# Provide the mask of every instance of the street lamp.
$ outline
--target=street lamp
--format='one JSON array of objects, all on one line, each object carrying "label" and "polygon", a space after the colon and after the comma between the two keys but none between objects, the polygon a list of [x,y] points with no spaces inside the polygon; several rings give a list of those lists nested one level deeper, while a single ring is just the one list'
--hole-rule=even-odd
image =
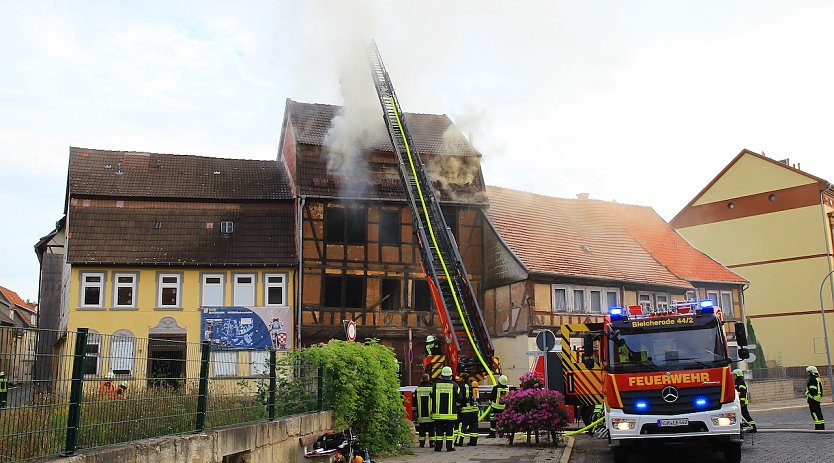
[{"label": "street lamp", "polygon": [[825,345],[826,349],[828,371],[829,383],[829,387],[832,396],[832,400],[834,403],[834,374],[832,374],[832,367],[828,336],[823,299],[823,290],[826,280],[834,274],[834,270],[831,270],[822,280],[819,292],[821,313],[823,325]]}]

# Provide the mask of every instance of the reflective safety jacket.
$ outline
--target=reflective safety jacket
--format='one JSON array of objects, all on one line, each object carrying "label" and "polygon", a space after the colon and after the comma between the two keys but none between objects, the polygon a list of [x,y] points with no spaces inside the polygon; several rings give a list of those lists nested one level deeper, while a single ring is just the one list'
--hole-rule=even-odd
[{"label": "reflective safety jacket", "polygon": [[494,386],[490,396],[490,406],[493,408],[491,409],[500,411],[505,409],[506,405],[500,402],[502,395],[509,391],[509,386],[499,384]]},{"label": "reflective safety jacket", "polygon": [[748,389],[745,382],[743,377],[736,377],[735,382],[735,389],[738,391],[740,403],[743,405],[749,404],[749,400]]},{"label": "reflective safety jacket", "polygon": [[432,385],[428,382],[423,382],[417,388],[415,394],[415,399],[416,421],[419,423],[427,423],[432,422]]},{"label": "reflective safety jacket", "polygon": [[805,392],[805,397],[811,400],[818,402],[822,402],[822,385],[819,376],[811,376],[808,381]]},{"label": "reflective safety jacket", "polygon": [[444,420],[457,420],[457,401],[460,393],[459,388],[455,383],[450,380],[441,379],[434,384],[432,392],[432,412],[431,417],[433,421]]},{"label": "reflective safety jacket", "polygon": [[460,409],[461,413],[470,413],[479,411],[476,399],[473,392],[477,389],[473,389],[471,384],[464,383],[460,389],[460,395],[459,399]]}]

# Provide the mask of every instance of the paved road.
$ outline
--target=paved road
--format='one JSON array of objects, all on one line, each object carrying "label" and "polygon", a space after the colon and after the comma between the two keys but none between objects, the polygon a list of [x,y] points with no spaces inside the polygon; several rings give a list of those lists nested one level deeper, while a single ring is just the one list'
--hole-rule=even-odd
[{"label": "paved road", "polygon": [[[745,434],[742,463],[781,463],[785,462],[810,463],[834,461],[834,434],[823,433],[761,432],[756,434]],[[631,463],[650,461],[665,461],[677,463],[697,463],[722,461],[722,455],[708,448],[689,445],[655,446],[648,449],[635,449],[631,454]],[[803,408],[751,410],[752,415],[761,430],[785,428],[809,430],[814,428],[807,408]],[[583,435],[577,437],[570,463],[613,463],[606,441]],[[829,404],[823,407],[830,429],[834,429],[834,407]]]},{"label": "paved road", "polygon": [[412,455],[395,456],[382,459],[380,463],[452,463],[457,462],[476,463],[558,463],[564,446],[556,448],[552,444],[543,442],[540,446],[529,446],[524,443],[508,446],[506,439],[494,439],[480,438],[476,447],[470,447],[464,446],[457,449],[453,452],[435,452],[427,448],[412,447]]}]

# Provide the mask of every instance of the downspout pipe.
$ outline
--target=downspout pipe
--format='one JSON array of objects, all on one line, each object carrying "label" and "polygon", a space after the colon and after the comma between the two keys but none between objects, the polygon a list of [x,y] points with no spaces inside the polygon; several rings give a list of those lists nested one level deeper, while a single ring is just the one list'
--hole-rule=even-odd
[{"label": "downspout pipe", "polygon": [[[832,237],[830,236],[831,228],[825,208],[825,193],[833,190],[834,186],[830,182],[825,189],[820,192],[821,219],[823,228],[823,238],[825,242],[826,254],[826,260],[828,267],[828,273],[821,283],[820,294],[821,316],[822,318],[827,359],[828,365],[829,388],[834,388],[834,373],[832,373],[832,368],[826,320],[825,311],[822,298],[822,287],[825,283],[825,279],[831,277],[834,270],[832,266],[831,243]],[[832,299],[834,302],[834,278],[830,278],[829,285],[831,291]],[[832,402],[834,402],[834,390],[831,390]]]},{"label": "downspout pipe", "polygon": [[298,267],[295,273],[296,277],[296,302],[297,306],[296,311],[296,348],[301,350],[302,344],[301,330],[302,326],[303,302],[302,298],[303,290],[303,212],[306,201],[306,195],[301,195],[298,203],[297,218],[297,243]]}]

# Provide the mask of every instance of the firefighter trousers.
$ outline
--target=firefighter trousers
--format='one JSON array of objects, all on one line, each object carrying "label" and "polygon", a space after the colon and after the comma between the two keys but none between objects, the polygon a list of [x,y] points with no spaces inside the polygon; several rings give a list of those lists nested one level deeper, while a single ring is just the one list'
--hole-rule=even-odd
[{"label": "firefighter trousers", "polygon": [[821,403],[815,400],[809,398],[808,403],[810,412],[815,425],[815,430],[825,430],[825,421],[822,414]]},{"label": "firefighter trousers", "polygon": [[460,414],[462,426],[462,439],[468,436],[470,445],[474,445],[477,443],[478,433],[478,411],[468,412]]},{"label": "firefighter trousers", "polygon": [[456,421],[456,420],[434,420],[435,438],[435,442],[434,451],[441,451],[445,441],[447,450],[450,451],[454,450],[454,438],[453,431]]},{"label": "firefighter trousers", "polygon": [[418,439],[420,447],[424,447],[426,442],[428,441],[430,447],[434,446],[435,439],[434,432],[434,422],[425,422],[423,423],[418,423],[417,425]]}]

